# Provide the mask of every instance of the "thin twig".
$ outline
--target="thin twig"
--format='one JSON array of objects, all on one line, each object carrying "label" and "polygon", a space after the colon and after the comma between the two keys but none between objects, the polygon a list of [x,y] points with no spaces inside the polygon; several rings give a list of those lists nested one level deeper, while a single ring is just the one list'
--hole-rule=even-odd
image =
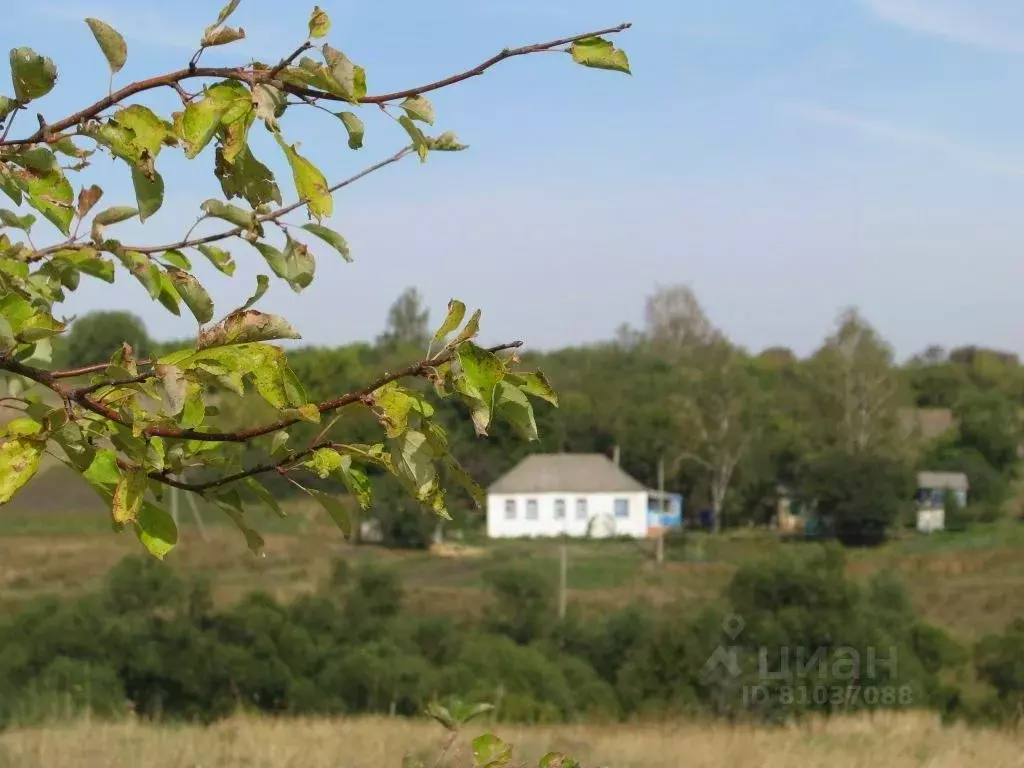
[{"label": "thin twig", "polygon": [[314,46],[307,40],[287,57],[283,59],[272,69],[264,76],[260,78],[264,82],[272,80],[286,67],[300,55]]}]

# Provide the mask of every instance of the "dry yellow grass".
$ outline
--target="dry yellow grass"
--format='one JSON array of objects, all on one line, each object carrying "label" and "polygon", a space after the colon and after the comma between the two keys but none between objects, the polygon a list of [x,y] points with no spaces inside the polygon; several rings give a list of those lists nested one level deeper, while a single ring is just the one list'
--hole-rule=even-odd
[{"label": "dry yellow grass", "polygon": [[[535,765],[540,756],[551,750],[567,751],[588,766],[615,768],[791,768],[907,768],[911,766],[933,768],[1007,768],[1024,766],[1024,733],[973,730],[960,726],[945,728],[928,715],[907,713],[835,720],[827,723],[776,730],[691,723],[653,726],[496,727],[497,734],[516,746],[514,765]],[[435,756],[446,734],[434,723],[374,718],[338,720],[280,720],[237,718],[207,728],[146,725],[132,722],[105,724],[83,722],[0,734],[0,764],[6,768],[310,768],[400,768],[405,756]],[[483,728],[471,728],[450,754],[450,768],[472,765],[467,740]],[[424,765],[433,766],[436,756]]]}]

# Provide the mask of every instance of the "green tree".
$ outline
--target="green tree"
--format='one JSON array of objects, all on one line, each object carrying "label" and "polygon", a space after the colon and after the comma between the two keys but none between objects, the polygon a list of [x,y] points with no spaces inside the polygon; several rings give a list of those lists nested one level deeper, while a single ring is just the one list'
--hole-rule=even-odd
[{"label": "green tree", "polygon": [[122,344],[128,344],[137,356],[144,357],[152,352],[152,344],[143,321],[132,313],[121,311],[94,311],[86,314],[76,320],[71,326],[66,338],[65,364],[72,368],[88,365],[100,360],[108,360],[121,348]]},{"label": "green tree", "polygon": [[410,287],[404,291],[389,308],[386,327],[383,333],[378,339],[378,345],[387,348],[396,348],[408,347],[416,349],[425,349],[430,339],[429,318],[429,309],[424,306],[422,298],[416,288]]},{"label": "green tree", "polygon": [[[364,507],[370,504],[369,470],[389,472],[426,508],[447,515],[441,475],[454,477],[477,499],[481,493],[452,456],[432,399],[405,382],[426,379],[439,397],[459,400],[480,435],[504,422],[529,441],[538,437],[530,398],[555,399],[542,373],[517,370],[515,358],[502,354],[518,342],[484,349],[475,343],[481,315],[453,299],[426,355],[363,379],[349,391],[311,398],[277,341],[301,337],[285,318],[254,309],[274,276],[299,293],[313,281],[318,257],[352,258],[344,236],[329,227],[336,193],[375,171],[414,156],[420,159],[466,149],[452,131],[433,132],[439,117],[426,94],[473,77],[506,59],[553,50],[586,67],[629,73],[627,56],[603,36],[623,31],[629,24],[504,51],[457,76],[391,93],[369,94],[366,71],[325,40],[332,22],[318,6],[309,15],[308,34],[275,63],[252,62],[235,66],[201,66],[205,49],[230,44],[246,35],[231,19],[239,0],[230,0],[206,29],[188,66],[124,85],[118,82],[129,52],[123,36],[98,18],[85,20],[111,70],[111,84],[97,84],[97,99],[66,116],[48,115],[38,101],[58,83],[55,61],[26,46],[11,50],[12,96],[0,96],[0,188],[16,208],[0,212],[0,369],[34,388],[14,403],[24,413],[7,423],[0,449],[0,505],[33,478],[47,448],[83,476],[110,507],[116,529],[131,528],[153,556],[162,557],[178,543],[175,522],[159,502],[167,485],[204,496],[239,527],[252,550],[261,550],[264,540],[247,522],[244,503],[255,500],[277,511],[277,502],[259,478],[275,474],[312,495],[345,533],[352,529],[347,507],[313,481],[346,490]],[[89,380],[70,382],[84,371],[55,369],[39,351],[67,330],[58,309],[84,276],[110,283],[124,270],[171,314],[191,313],[199,325],[193,344],[147,361],[130,345],[88,361]],[[369,122],[376,114],[400,142],[395,152],[347,179],[329,181],[313,162],[313,157],[338,153],[337,145],[299,144],[291,133],[294,110],[313,107],[335,113],[339,138],[352,151],[360,150]],[[164,206],[166,171],[181,171],[185,161],[198,161],[213,172],[223,194],[197,203],[201,218],[179,241],[162,244],[129,238],[118,225],[132,219],[144,224]],[[252,250],[267,263],[248,302],[219,314],[192,266],[201,258],[227,277]],[[273,417],[229,429],[218,425],[212,406],[254,393],[273,410]],[[134,200],[107,199],[87,173],[102,155],[112,156],[131,180]],[[378,421],[373,439],[354,441],[333,431],[343,412],[367,409]],[[180,110],[160,114],[163,96],[172,90],[181,101]],[[418,324],[421,310],[395,317]],[[287,169],[287,182],[276,177],[271,166]],[[27,125],[27,114],[39,114],[38,127]]]}]

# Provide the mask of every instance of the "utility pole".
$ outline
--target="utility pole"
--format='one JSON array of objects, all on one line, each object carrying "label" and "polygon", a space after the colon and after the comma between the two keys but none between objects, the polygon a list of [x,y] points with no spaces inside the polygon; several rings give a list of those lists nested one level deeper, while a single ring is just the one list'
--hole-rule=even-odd
[{"label": "utility pole", "polygon": [[666,506],[666,499],[664,483],[664,457],[660,456],[658,466],[658,487],[662,518],[659,522],[657,535],[656,548],[656,562],[661,565],[664,559],[664,518],[667,513]]},{"label": "utility pole", "polygon": [[567,603],[567,573],[568,569],[567,534],[563,534],[560,555],[559,603],[558,604],[558,615],[560,620],[566,619]]}]

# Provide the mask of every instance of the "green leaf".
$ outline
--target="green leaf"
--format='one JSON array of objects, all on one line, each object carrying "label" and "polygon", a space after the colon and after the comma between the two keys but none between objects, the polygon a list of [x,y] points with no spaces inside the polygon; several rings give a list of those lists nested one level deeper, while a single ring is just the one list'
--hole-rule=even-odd
[{"label": "green leaf", "polygon": [[348,511],[343,502],[338,498],[327,493],[311,489],[306,490],[314,499],[318,501],[342,533],[345,538],[350,538],[352,534],[352,521]]},{"label": "green leaf", "polygon": [[212,318],[214,309],[213,301],[203,286],[191,273],[174,267],[168,267],[167,273],[178,294],[200,324],[208,323]]},{"label": "green leaf", "polygon": [[262,274],[258,274],[256,291],[254,293],[238,311],[243,311],[248,309],[256,303],[265,293],[269,286],[269,277]]},{"label": "green leaf", "polygon": [[180,269],[189,270],[193,269],[191,263],[187,257],[179,251],[171,249],[164,252],[161,257],[164,261]]},{"label": "green leaf", "polygon": [[433,124],[435,119],[435,113],[432,105],[426,98],[421,95],[414,95],[407,98],[399,105],[407,114],[412,120],[419,120],[428,124]]},{"label": "green leaf", "polygon": [[489,407],[494,399],[495,389],[505,376],[505,364],[498,356],[468,341],[459,346],[458,355],[464,376],[471,387],[471,392],[476,395]]},{"label": "green leaf", "polygon": [[447,729],[451,731],[457,731],[458,725],[449,710],[438,702],[432,700],[425,709],[426,714],[435,720]]},{"label": "green leaf", "polygon": [[196,246],[197,250],[204,256],[222,273],[230,276],[234,273],[236,266],[232,256],[227,252],[215,246],[203,244]]},{"label": "green leaf", "polygon": [[352,260],[347,242],[341,234],[333,230],[321,225],[313,223],[307,223],[302,226],[303,229],[317,236],[335,248],[338,252],[346,261],[351,262]]},{"label": "green leaf", "polygon": [[16,438],[5,441],[0,447],[0,505],[8,502],[20,488],[24,486],[33,476],[37,472],[44,447],[44,443],[39,441]]},{"label": "green leaf", "polygon": [[246,38],[246,34],[244,28],[224,27],[208,28],[201,39],[200,43],[202,47],[211,47],[228,44],[235,41]]},{"label": "green leaf", "polygon": [[281,278],[285,279],[288,273],[285,256],[280,250],[267,243],[256,241],[249,243],[259,251],[275,275]]},{"label": "green leaf", "polygon": [[201,208],[205,214],[221,219],[247,230],[254,230],[258,225],[253,212],[248,212],[243,209],[216,199],[208,199],[201,204]]},{"label": "green leaf", "polygon": [[53,256],[54,260],[61,261],[71,264],[80,271],[109,283],[113,283],[115,278],[115,267],[112,261],[99,257],[98,252],[92,248],[84,248],[80,249],[70,249],[58,251]]},{"label": "green leaf", "polygon": [[228,162],[224,155],[223,147],[217,147],[215,173],[219,180],[223,193],[229,199],[236,197],[242,197],[254,208],[274,202],[280,205],[282,201],[281,193],[272,173],[268,167],[255,158],[246,144],[238,152],[234,158],[234,162]]},{"label": "green leaf", "polygon": [[115,255],[136,279],[145,287],[152,299],[160,299],[162,289],[159,269],[153,264],[149,258],[140,252],[119,250]]},{"label": "green leaf", "polygon": [[5,436],[10,438],[31,437],[39,435],[42,430],[42,425],[34,419],[27,417],[19,417],[10,421],[3,429]]},{"label": "green leaf", "polygon": [[497,386],[494,402],[494,413],[511,424],[520,435],[531,441],[538,439],[538,432],[532,407],[524,393],[512,384],[502,381]]},{"label": "green leaf", "polygon": [[135,530],[140,541],[153,557],[161,560],[174,548],[178,540],[178,533],[176,525],[171,515],[165,509],[144,500],[135,523]]},{"label": "green leaf", "polygon": [[138,209],[128,206],[113,206],[102,211],[95,216],[92,224],[104,226],[121,222],[132,218],[138,214]]},{"label": "green leaf", "polygon": [[[180,316],[180,296],[174,283],[168,274],[162,271],[155,263],[150,263],[150,272],[156,281],[157,299],[166,309],[176,316]],[[143,285],[149,285],[145,281]]]},{"label": "green leaf", "polygon": [[272,493],[270,492],[260,483],[254,477],[246,477],[243,482],[248,489],[266,506],[279,517],[283,518],[286,516],[280,505]]},{"label": "green leaf", "polygon": [[479,322],[481,315],[481,310],[476,310],[462,331],[450,342],[448,346],[455,347],[470,339],[475,337],[479,331]]},{"label": "green leaf", "polygon": [[459,703],[453,707],[454,711],[453,715],[460,725],[464,725],[474,719],[495,709],[494,706],[488,703],[480,703],[468,705]]},{"label": "green leaf", "polygon": [[370,508],[372,501],[372,488],[368,476],[360,469],[354,466],[350,456],[346,455],[342,457],[340,474],[350,494],[354,496],[362,509],[366,510]]},{"label": "green leaf", "polygon": [[172,125],[162,119],[151,110],[143,105],[134,104],[115,112],[110,121],[121,128],[127,130],[129,140],[125,147],[114,147],[123,158],[138,166],[149,176],[153,171],[152,161],[157,157],[163,146],[176,144]]},{"label": "green leaf", "polygon": [[94,184],[87,188],[82,188],[79,193],[76,211],[77,216],[81,219],[85,217],[92,209],[102,196],[103,190],[98,186]]},{"label": "green leaf", "polygon": [[238,7],[240,0],[230,0],[219,12],[216,22],[210,26],[215,27],[221,25],[234,11]]},{"label": "green leaf", "polygon": [[473,755],[477,768],[502,768],[510,763],[512,756],[512,747],[493,734],[487,733],[476,738],[472,741]]},{"label": "green leaf", "polygon": [[301,339],[300,335],[285,319],[275,315],[262,313],[255,310],[236,311],[229,315],[221,322],[202,331],[199,336],[197,349],[204,349],[221,346],[279,339]]},{"label": "green leaf", "polygon": [[294,291],[299,292],[312,282],[315,271],[315,260],[305,245],[287,236],[284,255],[286,271],[285,277]]},{"label": "green leaf", "polygon": [[345,111],[335,113],[343,123],[348,135],[348,146],[352,149],[360,149],[363,144],[365,129],[363,121],[353,112]]},{"label": "green leaf", "polygon": [[408,115],[403,115],[398,120],[411,138],[413,147],[416,151],[422,162],[426,160],[429,148],[426,138],[417,125],[410,119]]},{"label": "green leaf", "polygon": [[447,336],[461,324],[465,314],[466,307],[464,303],[455,299],[451,299],[448,304],[448,311],[445,319],[433,336],[433,343],[443,343]]},{"label": "green leaf", "polygon": [[18,105],[16,100],[6,96],[0,95],[0,122],[6,119],[8,115],[15,111]]},{"label": "green leaf", "polygon": [[136,195],[140,222],[144,222],[162,207],[164,193],[164,183],[162,177],[154,169],[151,178],[136,166],[132,166],[131,173]]},{"label": "green leaf", "polygon": [[535,372],[517,372],[507,377],[527,394],[544,400],[557,407],[558,403],[558,397],[545,375],[539,370]]},{"label": "green leaf", "polygon": [[26,214],[20,217],[16,213],[6,209],[0,209],[0,226],[16,228],[28,232],[36,220],[35,216],[31,214]]},{"label": "green leaf", "polygon": [[112,514],[115,524],[122,525],[135,520],[138,516],[148,484],[148,479],[145,473],[140,470],[125,470],[114,491],[112,505]]},{"label": "green leaf", "polygon": [[127,54],[127,48],[124,38],[111,26],[96,18],[86,18],[85,20],[108,62],[112,73],[115,74],[121,70],[126,62]]},{"label": "green leaf", "polygon": [[391,441],[391,454],[393,463],[397,473],[411,484],[418,499],[422,500],[429,492],[436,478],[436,469],[433,462],[434,452],[423,432],[410,429]]},{"label": "green leaf", "polygon": [[308,209],[313,216],[318,219],[331,215],[333,211],[333,201],[325,177],[315,166],[296,152],[294,145],[289,146],[279,135],[275,134],[278,143],[284,152],[292,170],[294,182],[299,196],[308,203]]},{"label": "green leaf", "polygon": [[244,535],[248,548],[255,553],[259,553],[265,545],[262,536],[248,525],[244,518],[243,509],[241,499],[236,489],[232,488],[227,490],[221,490],[213,497],[214,503],[223,510]]},{"label": "green leaf", "polygon": [[189,159],[195,158],[212,139],[222,124],[231,124],[253,110],[252,96],[247,88],[239,82],[228,80],[213,86],[206,90],[204,98],[191,101],[186,107],[177,124],[178,133],[184,142],[185,156]]},{"label": "green leaf", "polygon": [[52,151],[45,147],[35,147],[10,156],[10,160],[19,167],[10,167],[8,172],[12,181],[26,196],[29,204],[55,225],[65,235],[70,235],[70,224],[74,216],[74,194],[71,184],[65,177]]},{"label": "green leaf", "polygon": [[330,27],[330,20],[326,12],[322,10],[319,6],[314,6],[308,23],[309,35],[310,40],[324,37],[328,34]]},{"label": "green leaf", "polygon": [[436,151],[462,151],[468,148],[468,145],[459,142],[455,133],[451,131],[446,131],[436,137],[426,137],[428,149]]},{"label": "green leaf", "polygon": [[25,47],[11,49],[9,58],[12,78],[16,99],[23,103],[45,96],[53,87],[57,78],[57,70],[52,60],[38,54],[30,48]]},{"label": "green leaf", "polygon": [[627,57],[624,51],[615,48],[611,42],[600,37],[589,37],[572,43],[569,50],[575,62],[584,66],[595,68],[617,71],[631,74]]},{"label": "green leaf", "polygon": [[341,469],[342,457],[337,451],[330,448],[320,448],[313,452],[311,458],[303,462],[303,466],[315,474],[321,479],[325,479],[337,470]]}]

